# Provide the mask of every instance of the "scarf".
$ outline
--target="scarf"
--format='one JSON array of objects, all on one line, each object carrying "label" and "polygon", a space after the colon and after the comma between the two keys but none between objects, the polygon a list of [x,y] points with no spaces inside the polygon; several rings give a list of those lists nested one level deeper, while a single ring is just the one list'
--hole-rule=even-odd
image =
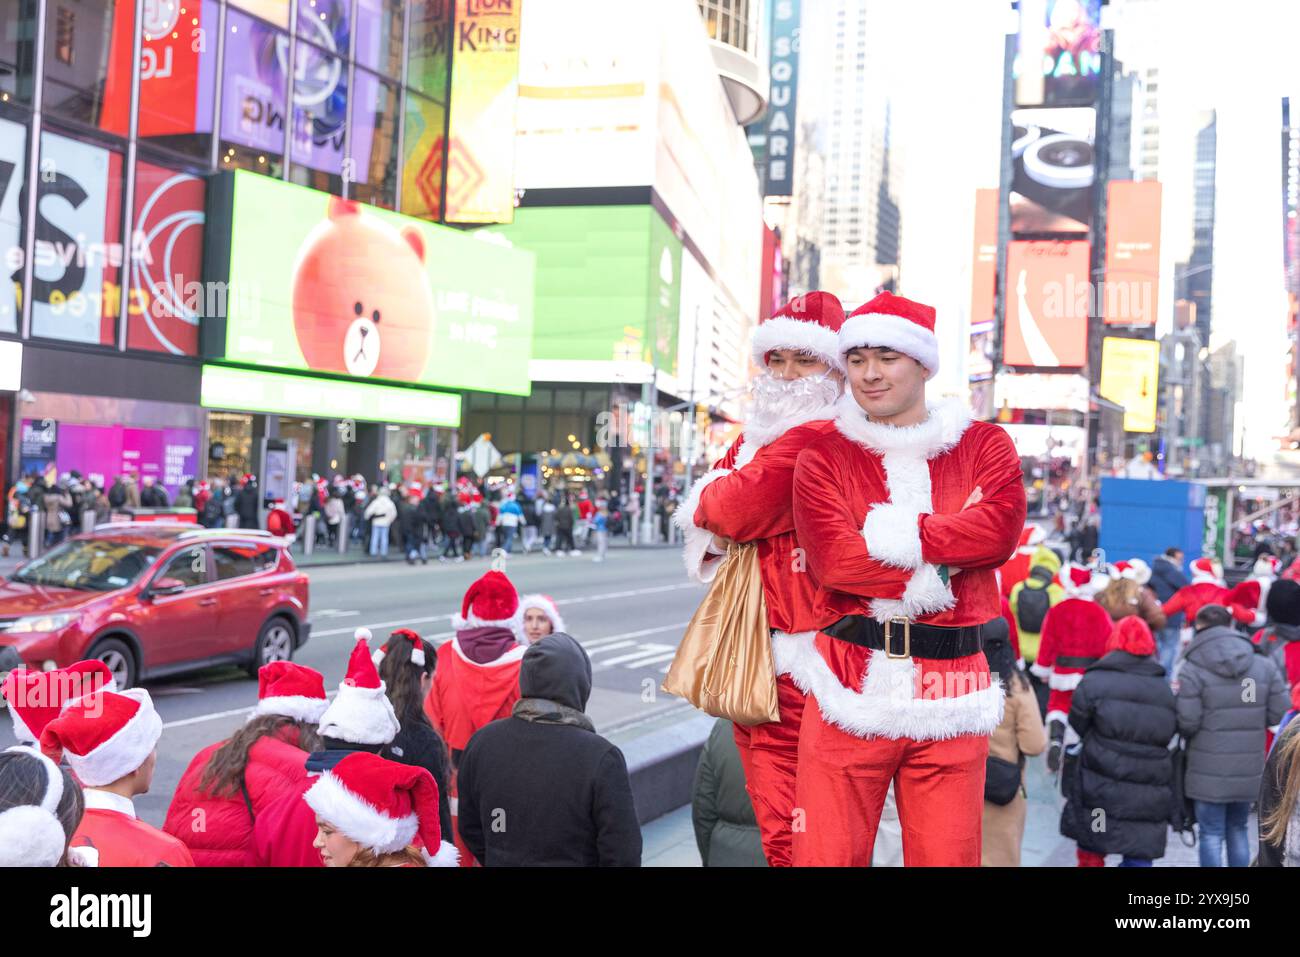
[{"label": "scarf", "polygon": [[583,712],[552,700],[535,698],[521,698],[513,707],[512,716],[534,723],[575,726],[594,733],[594,725],[588,716]]}]

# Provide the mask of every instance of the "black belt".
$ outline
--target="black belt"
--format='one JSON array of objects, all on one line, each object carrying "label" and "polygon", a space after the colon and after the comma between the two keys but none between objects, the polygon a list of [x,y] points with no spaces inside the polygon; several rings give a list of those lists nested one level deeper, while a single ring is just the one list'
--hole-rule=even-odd
[{"label": "black belt", "polygon": [[821,631],[837,639],[876,650],[884,650],[889,657],[902,658],[912,656],[930,659],[956,659],[983,651],[982,625],[977,625],[954,628],[916,623],[904,618],[890,619],[883,625],[870,616],[848,615]]},{"label": "black belt", "polygon": [[1066,668],[1087,668],[1100,659],[1094,657],[1072,656],[1058,656],[1053,664],[1057,667]]}]

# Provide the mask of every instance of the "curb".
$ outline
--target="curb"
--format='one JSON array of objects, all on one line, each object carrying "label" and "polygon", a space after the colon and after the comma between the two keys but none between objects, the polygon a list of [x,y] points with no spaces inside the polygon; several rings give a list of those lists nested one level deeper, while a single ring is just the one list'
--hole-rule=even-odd
[{"label": "curb", "polygon": [[619,746],[626,760],[639,824],[644,825],[691,802],[695,775],[703,747],[717,719],[708,715],[695,713],[669,727],[637,737]]}]

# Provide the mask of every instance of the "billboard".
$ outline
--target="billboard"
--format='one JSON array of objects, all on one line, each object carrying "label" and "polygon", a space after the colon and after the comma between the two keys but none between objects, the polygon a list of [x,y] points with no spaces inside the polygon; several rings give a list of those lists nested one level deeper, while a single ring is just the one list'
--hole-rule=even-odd
[{"label": "billboard", "polygon": [[995,321],[995,298],[998,233],[998,205],[999,191],[995,189],[976,189],[972,272],[972,286],[970,320],[970,333],[975,335],[988,331]]},{"label": "billboard", "polygon": [[1015,101],[1018,106],[1051,106],[1088,105],[1096,102],[1101,78],[1101,9],[1103,0],[1019,0],[1020,19],[1013,73],[1015,84]]},{"label": "billboard", "polygon": [[1161,206],[1161,183],[1153,181],[1111,181],[1108,186],[1106,232],[1106,266],[1104,292],[1098,305],[1106,325],[1152,326],[1156,320],[1158,300]]},{"label": "billboard", "polygon": [[453,30],[452,76],[450,93],[446,201],[446,221],[466,223],[506,223],[512,220],[514,205],[514,146],[519,64],[520,9],[522,0],[456,0]]},{"label": "billboard", "polygon": [[229,224],[209,226],[213,264],[228,256],[228,275],[208,275],[208,280],[229,282],[224,332],[215,324],[207,347],[231,362],[333,373],[350,377],[528,395],[533,325],[533,256],[462,232],[240,170],[219,180],[223,194],[212,214]]},{"label": "billboard", "polygon": [[776,0],[773,6],[770,63],[771,84],[768,109],[764,122],[766,137],[766,159],[763,191],[765,196],[789,196],[793,195],[794,152],[801,23],[801,0]]},{"label": "billboard", "polygon": [[199,320],[208,298],[201,286],[203,229],[205,220],[205,184],[202,178],[164,168],[141,160],[137,164],[133,227],[137,255],[130,261],[127,342],[128,348],[191,356],[198,355]]},{"label": "billboard", "polygon": [[25,125],[0,117],[0,262],[7,280],[0,289],[0,332],[14,333],[18,331],[22,305],[22,283],[25,258],[25,240],[24,229],[26,192],[25,187],[27,164],[27,130]]},{"label": "billboard", "polygon": [[1083,412],[1087,413],[1089,406],[1088,381],[1083,375],[1071,373],[1000,373],[995,378],[995,404],[997,408]]},{"label": "billboard", "polygon": [[1091,225],[1094,188],[1097,176],[1094,149],[1096,111],[1091,108],[1019,110],[1011,111],[1012,179],[1009,198],[1012,234],[1087,234]]},{"label": "billboard", "polygon": [[1080,368],[1086,364],[1087,327],[1089,312],[1089,243],[1085,241],[1014,241],[1008,244],[1006,260],[1006,314],[1003,341],[1003,363],[1012,366],[1047,368]]},{"label": "billboard", "polygon": [[533,347],[535,379],[579,381],[613,381],[621,366],[626,373],[633,363],[647,368],[652,361],[667,373],[676,370],[678,316],[680,311],[682,244],[651,206],[621,206],[518,208],[513,224],[494,230],[517,247],[536,253],[536,285]]},{"label": "billboard", "polygon": [[1102,343],[1102,355],[1100,379],[1098,390],[1101,396],[1125,407],[1123,427],[1126,431],[1150,433],[1155,431],[1158,393],[1159,343],[1153,340],[1105,337]]}]

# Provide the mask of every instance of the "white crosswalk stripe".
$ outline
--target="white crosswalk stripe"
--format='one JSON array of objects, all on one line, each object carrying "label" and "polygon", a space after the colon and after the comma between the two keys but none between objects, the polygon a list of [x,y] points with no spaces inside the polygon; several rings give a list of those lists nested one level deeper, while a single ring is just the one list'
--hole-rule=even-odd
[{"label": "white crosswalk stripe", "polygon": [[647,663],[641,659],[652,658],[659,661],[664,653],[675,654],[675,648],[670,645],[651,643],[640,644],[637,651],[610,659],[605,659],[598,665],[598,669],[606,669],[622,663],[627,668],[635,668]]}]

